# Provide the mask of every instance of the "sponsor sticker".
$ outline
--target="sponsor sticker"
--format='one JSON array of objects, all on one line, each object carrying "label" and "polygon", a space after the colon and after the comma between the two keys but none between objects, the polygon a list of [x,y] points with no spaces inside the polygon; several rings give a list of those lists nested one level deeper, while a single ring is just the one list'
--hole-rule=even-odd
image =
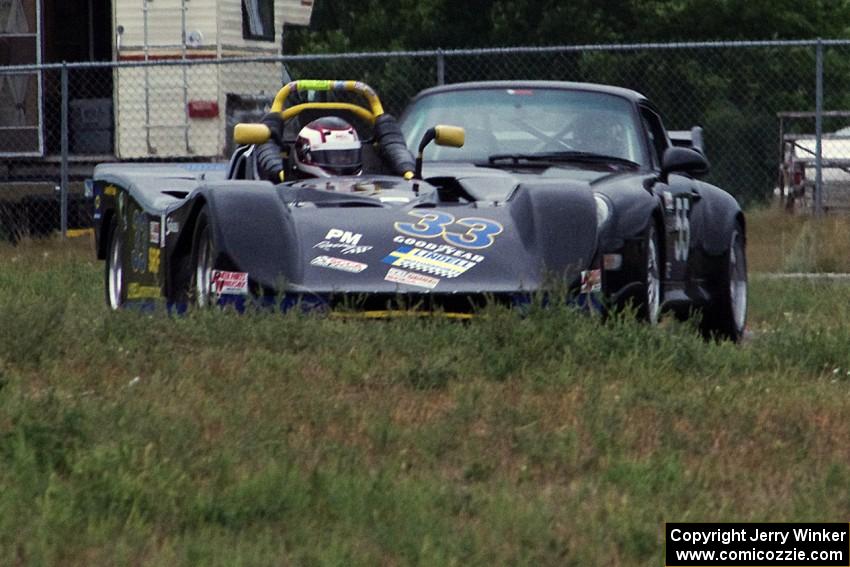
[{"label": "sponsor sticker", "polygon": [[434,289],[441,279],[425,275],[411,272],[396,268],[390,268],[384,279],[387,281],[395,283],[421,287],[429,289]]},{"label": "sponsor sticker", "polygon": [[114,197],[117,193],[117,188],[113,185],[109,185],[104,189],[104,193],[108,196],[112,196]]},{"label": "sponsor sticker", "polygon": [[159,221],[151,221],[149,229],[149,240],[150,244],[159,245],[160,243],[160,229],[161,225]]},{"label": "sponsor sticker", "polygon": [[142,273],[146,272],[148,268],[147,243],[149,239],[149,226],[144,214],[141,210],[133,212],[132,219],[132,231],[133,239],[131,251],[131,262],[132,270],[137,273]]},{"label": "sponsor sticker", "polygon": [[596,293],[602,291],[602,270],[598,269],[593,270],[586,270],[581,272],[581,293]]},{"label": "sponsor sticker", "polygon": [[[465,252],[449,247],[438,245],[434,247],[442,251],[432,250],[425,247],[418,247],[414,245],[405,244],[393,251],[381,261],[387,264],[401,268],[422,272],[444,278],[454,278],[460,276],[483,260],[482,256]],[[427,245],[432,243],[422,243]]]},{"label": "sponsor sticker", "polygon": [[127,292],[127,297],[129,300],[142,299],[152,299],[160,297],[160,289],[155,286],[147,286],[141,285],[136,282],[133,282],[128,285]]},{"label": "sponsor sticker", "polygon": [[325,251],[335,251],[344,255],[359,254],[370,251],[374,247],[366,245],[357,246],[341,243],[337,243],[325,240],[314,245],[314,247]]},{"label": "sponsor sticker", "polygon": [[313,246],[325,251],[336,251],[344,255],[359,254],[372,250],[372,246],[358,244],[362,238],[362,234],[334,228],[331,228],[327,233],[323,241],[320,242]]},{"label": "sponsor sticker", "polygon": [[180,228],[178,221],[173,220],[169,217],[166,223],[166,235],[176,233],[178,233]]},{"label": "sponsor sticker", "polygon": [[148,269],[150,273],[157,274],[159,271],[161,254],[160,253],[160,249],[155,247],[151,247],[148,251]]},{"label": "sponsor sticker", "polygon": [[210,292],[219,295],[227,294],[234,295],[248,295],[248,273],[242,272],[235,272],[219,270],[212,270],[211,277]]},{"label": "sponsor sticker", "polygon": [[359,273],[366,269],[369,265],[341,258],[326,256],[319,256],[312,259],[311,265],[314,266],[333,269],[353,273]]}]

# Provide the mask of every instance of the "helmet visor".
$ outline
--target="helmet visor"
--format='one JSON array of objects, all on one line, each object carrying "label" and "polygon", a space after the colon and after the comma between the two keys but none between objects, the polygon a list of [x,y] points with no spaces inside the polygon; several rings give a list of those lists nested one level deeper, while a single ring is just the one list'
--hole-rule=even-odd
[{"label": "helmet visor", "polygon": [[359,172],[362,166],[362,155],[361,148],[350,148],[352,149],[316,150],[312,151],[310,156],[312,164],[326,170],[326,171],[340,175],[353,174]]}]

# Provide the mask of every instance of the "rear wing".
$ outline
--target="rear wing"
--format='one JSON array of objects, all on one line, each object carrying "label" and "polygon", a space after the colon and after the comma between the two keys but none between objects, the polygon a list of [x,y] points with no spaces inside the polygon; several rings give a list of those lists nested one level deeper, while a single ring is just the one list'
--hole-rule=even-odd
[{"label": "rear wing", "polygon": [[673,146],[689,148],[696,150],[705,155],[703,137],[703,128],[699,126],[695,126],[689,130],[680,130],[668,131],[669,138]]}]

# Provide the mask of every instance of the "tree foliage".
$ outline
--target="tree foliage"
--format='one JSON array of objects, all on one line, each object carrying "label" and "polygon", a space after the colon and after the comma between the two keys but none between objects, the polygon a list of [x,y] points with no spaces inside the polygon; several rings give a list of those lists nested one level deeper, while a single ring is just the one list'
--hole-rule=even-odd
[{"label": "tree foliage", "polygon": [[[850,0],[657,0],[395,0],[316,0],[312,27],[287,33],[286,53],[331,53],[551,45],[582,45],[783,39],[850,38]],[[710,179],[745,200],[769,196],[776,185],[779,160],[777,111],[815,109],[815,51],[814,47],[787,47],[609,51],[587,50],[551,54],[445,57],[445,82],[493,79],[552,79],[616,84],[643,92],[658,104],[669,128],[684,129],[698,123],[705,128],[708,153],[714,166]],[[292,63],[294,76],[356,76],[371,83],[389,98],[389,109],[397,113],[417,90],[435,84],[436,66],[432,58],[359,59],[356,68],[351,61]],[[825,49],[825,109],[850,109],[850,48]],[[828,124],[826,131],[846,125]]]},{"label": "tree foliage", "polygon": [[764,39],[794,39],[824,37],[850,37],[850,0],[717,0],[512,0],[397,0],[393,2],[374,0],[317,0],[310,29],[290,30],[287,37],[287,52],[356,51],[394,50],[400,49],[467,48],[495,46],[619,43]]}]

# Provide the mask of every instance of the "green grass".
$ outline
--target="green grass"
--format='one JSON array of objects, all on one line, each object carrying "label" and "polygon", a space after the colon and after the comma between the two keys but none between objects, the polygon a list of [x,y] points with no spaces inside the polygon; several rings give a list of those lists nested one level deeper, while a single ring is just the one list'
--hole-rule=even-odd
[{"label": "green grass", "polygon": [[86,242],[64,246],[48,243],[0,249],[0,565],[63,565],[661,565],[664,521],[842,521],[850,510],[850,347],[850,285],[753,280],[751,292],[752,339],[740,346],[703,342],[690,326],[668,322],[656,330],[626,319],[607,323],[558,307],[521,317],[499,309],[467,324],[437,320],[357,321],[298,316],[194,313],[186,317],[107,311],[102,300],[102,273]]}]

